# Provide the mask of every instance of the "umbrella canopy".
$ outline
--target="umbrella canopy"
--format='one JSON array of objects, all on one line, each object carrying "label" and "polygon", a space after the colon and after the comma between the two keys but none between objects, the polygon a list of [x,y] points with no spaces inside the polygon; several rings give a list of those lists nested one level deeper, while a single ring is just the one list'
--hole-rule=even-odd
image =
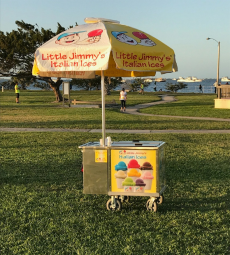
[{"label": "umbrella canopy", "polygon": [[[32,71],[33,75],[38,75],[42,77],[61,77],[90,79],[95,77],[95,75],[101,75],[102,79],[101,89],[102,93],[102,129],[104,130],[104,92],[104,76],[115,77],[134,77],[155,76],[156,72],[167,73],[177,71],[177,66],[173,49],[172,49],[154,37],[138,29],[123,25],[117,21],[99,18],[85,18],[86,24],[77,26],[69,29],[62,33],[54,37],[36,50],[34,64]],[[105,135],[103,131],[102,137],[104,142]]]}]

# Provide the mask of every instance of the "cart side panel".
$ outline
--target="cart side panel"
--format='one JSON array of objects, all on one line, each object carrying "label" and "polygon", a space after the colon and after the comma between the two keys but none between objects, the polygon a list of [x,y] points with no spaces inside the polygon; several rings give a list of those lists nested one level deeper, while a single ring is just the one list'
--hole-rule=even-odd
[{"label": "cart side panel", "polygon": [[[107,179],[108,181],[107,171],[107,150],[97,150],[94,148],[90,147],[86,149],[84,147],[83,152],[83,165],[84,169],[83,174],[83,193],[86,194],[107,194],[108,192],[108,184]],[[97,155],[100,155],[97,153],[101,153],[101,155],[106,158],[102,159],[101,161],[96,159]]]},{"label": "cart side panel", "polygon": [[159,191],[158,191],[159,193],[161,189],[162,190],[165,186],[166,188],[166,184],[165,167],[165,146],[162,146],[159,150],[159,161],[158,159],[159,165]]},{"label": "cart side panel", "polygon": [[159,192],[160,190],[160,177],[159,177],[160,175],[159,164],[160,166],[159,161],[159,147],[156,151],[156,172],[155,176],[156,186],[156,192]]}]

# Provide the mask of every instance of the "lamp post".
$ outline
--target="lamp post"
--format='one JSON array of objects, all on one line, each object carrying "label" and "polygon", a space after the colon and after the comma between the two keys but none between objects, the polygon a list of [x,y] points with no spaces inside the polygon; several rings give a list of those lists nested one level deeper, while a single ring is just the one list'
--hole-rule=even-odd
[{"label": "lamp post", "polygon": [[219,100],[221,97],[220,89],[218,89],[219,81],[219,66],[220,52],[220,42],[219,42],[216,40],[212,38],[207,38],[207,40],[210,40],[211,39],[217,42],[218,44],[218,54],[217,69],[217,79],[216,83],[217,89],[217,94]]}]

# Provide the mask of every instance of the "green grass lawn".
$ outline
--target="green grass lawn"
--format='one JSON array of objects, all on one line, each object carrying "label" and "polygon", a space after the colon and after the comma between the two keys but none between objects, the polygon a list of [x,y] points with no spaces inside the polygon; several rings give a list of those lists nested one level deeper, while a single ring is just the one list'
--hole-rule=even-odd
[{"label": "green grass lawn", "polygon": [[24,132],[16,133],[1,132],[0,157],[1,161],[0,180],[0,254],[4,255],[15,254],[39,254],[46,255],[69,254],[80,254],[85,255],[100,254],[143,254],[147,255],[152,254],[196,254],[230,254],[230,177],[229,164],[230,136],[226,134],[204,134],[200,135],[178,134],[162,134],[142,135],[110,134],[113,141],[138,139],[143,140],[160,140],[166,142],[166,173],[168,189],[164,193],[165,201],[159,208],[157,213],[146,211],[145,205],[148,198],[144,197],[132,197],[129,203],[124,203],[122,211],[114,212],[106,211],[107,195],[84,195],[82,191],[83,187],[81,168],[82,155],[78,146],[89,141],[98,141],[102,135],[89,133],[63,133],[59,132],[35,133]]},{"label": "green grass lawn", "polygon": [[177,100],[177,101],[171,103],[166,105],[167,104],[158,105],[144,109],[143,109],[139,112],[154,114],[170,115],[179,116],[188,116],[203,117],[226,118],[230,119],[230,110],[228,109],[215,109],[214,106],[214,99],[216,99],[216,95],[187,94],[183,95],[181,94],[177,95],[173,94]]},{"label": "green grass lawn", "polygon": [[[62,103],[54,103],[54,96],[52,91],[23,91],[20,95],[20,104],[15,104],[15,95],[13,91],[7,91],[0,94],[0,108],[1,120],[0,127],[7,127],[60,128],[80,129],[82,128],[97,129],[101,129],[101,109],[64,107]],[[221,122],[213,121],[181,119],[166,117],[146,116],[142,116],[123,114],[119,112],[119,92],[112,92],[111,96],[106,96],[106,101],[111,101],[114,99],[118,104],[116,108],[106,108],[106,129],[130,129],[137,130],[143,129],[158,130],[162,129],[166,130],[189,129],[210,129],[214,130],[223,129],[230,129],[229,122]],[[141,112],[145,112],[154,114],[177,115],[199,116],[212,117],[230,118],[230,110],[214,109],[214,101],[215,95],[198,95],[194,94],[188,95],[183,95],[179,94],[175,96],[179,100],[176,102],[160,105],[141,110]],[[141,95],[129,92],[128,95],[127,105],[132,106],[138,104],[160,100],[159,96],[152,92]],[[93,91],[89,92],[83,91],[75,91],[71,93],[71,99],[86,101],[101,101],[100,91]]]}]

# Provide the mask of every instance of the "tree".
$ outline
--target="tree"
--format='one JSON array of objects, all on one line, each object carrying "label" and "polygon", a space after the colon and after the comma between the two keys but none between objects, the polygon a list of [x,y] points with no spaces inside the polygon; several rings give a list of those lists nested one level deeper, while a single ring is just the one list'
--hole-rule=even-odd
[{"label": "tree", "polygon": [[[55,95],[57,103],[63,100],[62,95],[59,88],[63,81],[59,78],[55,81],[50,78],[52,77],[39,77],[33,76],[31,72],[33,65],[34,58],[34,54],[37,48],[50,39],[54,36],[66,30],[65,28],[58,23],[58,25],[56,33],[52,32],[50,29],[46,30],[43,28],[39,29],[38,24],[34,25],[28,24],[23,21],[15,21],[18,27],[17,31],[13,30],[12,32],[4,34],[4,33],[0,31],[0,75],[6,77],[12,77],[12,81],[18,81],[22,89],[26,89],[32,82],[38,87],[47,87],[47,83],[53,91]],[[78,86],[89,90],[96,87],[99,90],[101,83],[101,77],[96,77],[95,79],[85,80],[81,80],[73,79],[72,84],[77,81]],[[113,78],[105,77],[105,93],[109,95],[111,89],[117,86],[121,78]],[[44,85],[40,82],[44,82]]]},{"label": "tree", "polygon": [[84,90],[89,90],[89,91],[93,89],[95,89],[99,90],[101,85],[101,77],[99,76],[97,76],[93,79],[73,79],[71,80],[70,85],[75,85],[79,88],[83,89]]},{"label": "tree", "polygon": [[10,80],[6,80],[6,81],[1,82],[1,86],[5,87],[3,88],[9,90],[13,90],[14,89],[14,85]]},{"label": "tree", "polygon": [[[90,90],[95,89],[99,90],[101,87],[101,76],[97,76],[93,79],[72,79],[70,83],[72,86],[75,85],[79,88],[81,88],[85,90]],[[119,85],[122,79],[121,77],[116,77],[114,78],[105,76],[104,79],[105,95],[110,95],[110,91],[115,88]]]},{"label": "tree", "polygon": [[49,83],[41,81],[37,81],[33,83],[33,86],[37,88],[39,88],[43,90],[50,90],[51,88],[49,84]]},{"label": "tree", "polygon": [[187,88],[187,84],[181,83],[171,84],[173,83],[166,83],[165,88],[165,89],[169,91],[174,92],[176,93],[177,91],[182,89]]},{"label": "tree", "polygon": [[145,82],[143,78],[136,78],[132,81],[134,82],[130,82],[128,85],[131,87],[131,91],[135,92],[136,91],[139,89],[140,89],[141,84],[145,85],[144,86],[144,88],[149,86],[150,84],[149,82]]},{"label": "tree", "polygon": [[114,78],[105,76],[104,82],[105,90],[105,95],[110,95],[110,92],[111,90],[116,88],[121,82],[122,78],[120,77],[116,77]]},{"label": "tree", "polygon": [[39,29],[37,24],[35,25],[28,24],[23,21],[16,21],[18,28],[16,31],[14,29],[12,32],[4,34],[1,30],[0,33],[0,75],[4,77],[12,77],[12,81],[17,80],[20,84],[23,89],[30,85],[31,83],[39,81],[39,80],[48,83],[51,88],[54,92],[57,102],[62,101],[62,96],[59,88],[62,83],[62,81],[59,77],[56,82],[51,79],[51,77],[39,77],[33,76],[31,71],[33,66],[34,54],[37,48],[57,34],[58,34],[66,29],[58,23],[56,34],[49,29],[45,30],[44,28]]}]

